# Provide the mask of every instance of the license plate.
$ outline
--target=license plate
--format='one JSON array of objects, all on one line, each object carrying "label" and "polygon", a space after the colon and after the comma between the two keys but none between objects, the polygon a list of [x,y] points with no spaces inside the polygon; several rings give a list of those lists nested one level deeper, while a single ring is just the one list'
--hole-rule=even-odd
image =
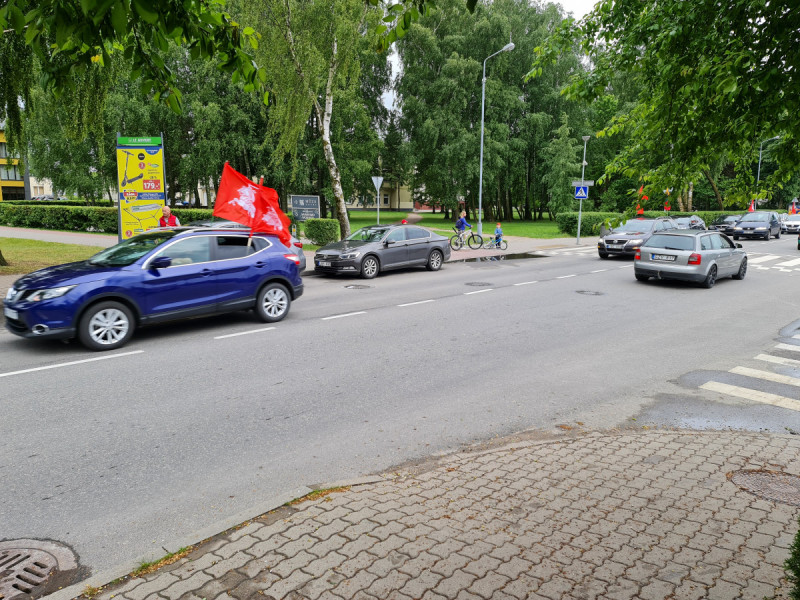
[{"label": "license plate", "polygon": [[4,315],[9,318],[17,320],[19,317],[19,315],[18,311],[8,308],[4,308]]},{"label": "license plate", "polygon": [[324,267],[329,267],[331,266],[331,262],[329,261],[320,261],[319,260],[318,265]]},{"label": "license plate", "polygon": [[670,262],[675,261],[676,257],[674,255],[652,254],[651,259],[655,261],[668,261]]}]

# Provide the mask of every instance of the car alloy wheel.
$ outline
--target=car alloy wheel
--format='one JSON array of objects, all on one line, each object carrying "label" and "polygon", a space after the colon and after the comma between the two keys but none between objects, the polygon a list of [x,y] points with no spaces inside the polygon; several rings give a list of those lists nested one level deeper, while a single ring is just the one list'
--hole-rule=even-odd
[{"label": "car alloy wheel", "polygon": [[744,257],[741,262],[740,267],[737,273],[733,277],[733,279],[741,280],[745,278],[747,270],[747,259],[748,258]]},{"label": "car alloy wheel", "polygon": [[716,281],[717,275],[717,269],[716,265],[712,265],[703,283],[703,287],[709,289],[713,287]]},{"label": "car alloy wheel", "polygon": [[366,279],[370,279],[375,277],[379,270],[379,264],[377,259],[373,256],[367,256],[362,263],[361,274],[362,278]]},{"label": "car alloy wheel", "polygon": [[276,322],[282,320],[288,312],[291,304],[291,299],[287,290],[282,284],[276,282],[272,282],[263,287],[259,292],[256,305],[256,311],[260,319],[265,322]]},{"label": "car alloy wheel", "polygon": [[80,320],[78,333],[80,341],[88,348],[94,350],[110,350],[118,348],[125,344],[133,333],[134,328],[132,312],[125,306],[117,302],[109,301],[97,304],[89,309]]},{"label": "car alloy wheel", "polygon": [[440,269],[442,265],[443,260],[443,256],[440,250],[433,250],[430,255],[426,266],[428,270],[432,271],[436,271]]}]

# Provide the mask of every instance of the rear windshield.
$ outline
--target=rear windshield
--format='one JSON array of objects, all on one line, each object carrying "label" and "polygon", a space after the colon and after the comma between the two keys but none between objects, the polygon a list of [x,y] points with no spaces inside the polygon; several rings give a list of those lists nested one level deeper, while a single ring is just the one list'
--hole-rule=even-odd
[{"label": "rear windshield", "polygon": [[683,250],[690,251],[694,250],[695,244],[695,236],[690,236],[655,234],[646,242],[645,246],[653,248],[673,250]]}]

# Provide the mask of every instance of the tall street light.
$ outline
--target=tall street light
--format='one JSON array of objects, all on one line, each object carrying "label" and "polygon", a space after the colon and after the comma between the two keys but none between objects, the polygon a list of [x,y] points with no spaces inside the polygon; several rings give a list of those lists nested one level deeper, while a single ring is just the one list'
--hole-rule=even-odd
[{"label": "tall street light", "polygon": [[[582,136],[584,143],[584,150],[582,164],[582,168],[581,185],[583,186],[584,183],[585,167],[587,165],[586,158],[586,153],[587,143],[591,136]],[[579,201],[579,206],[578,229],[577,234],[576,245],[580,244],[581,221],[582,211],[582,202],[583,198],[581,197]]]},{"label": "tall street light", "polygon": [[780,138],[780,136],[775,136],[761,142],[759,152],[759,159],[757,175],[756,189],[756,193],[758,192],[758,188],[760,177],[760,172],[762,156],[763,145],[768,142],[776,140]]},{"label": "tall street light", "polygon": [[481,117],[481,128],[480,151],[479,186],[478,226],[478,234],[482,236],[482,185],[483,163],[484,129],[485,86],[486,78],[485,72],[486,70],[486,61],[500,53],[513,50],[515,46],[513,42],[510,42],[500,50],[489,56],[483,62],[482,94]]}]

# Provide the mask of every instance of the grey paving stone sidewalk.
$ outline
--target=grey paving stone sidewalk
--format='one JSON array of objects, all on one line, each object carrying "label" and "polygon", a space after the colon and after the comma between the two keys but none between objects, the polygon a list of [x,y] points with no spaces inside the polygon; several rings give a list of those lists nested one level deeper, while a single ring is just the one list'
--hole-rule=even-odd
[{"label": "grey paving stone sidewalk", "polygon": [[462,453],[442,459],[427,471],[402,473],[391,480],[353,488],[275,511],[205,543],[178,562],[148,576],[132,578],[101,591],[101,600],[270,598],[279,599],[591,599],[740,599],[789,598],[783,565],[797,529],[798,506],[761,498],[737,487],[729,478],[733,472],[752,469],[800,476],[800,438],[752,433],[646,431],[579,434],[547,442],[526,442],[476,453]]}]

